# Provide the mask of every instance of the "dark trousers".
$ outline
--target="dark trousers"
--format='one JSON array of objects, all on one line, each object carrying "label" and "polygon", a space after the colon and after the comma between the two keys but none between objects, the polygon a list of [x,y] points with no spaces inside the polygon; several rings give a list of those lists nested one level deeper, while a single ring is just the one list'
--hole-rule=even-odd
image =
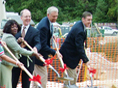
[{"label": "dark trousers", "polygon": [[[13,67],[12,72],[12,88],[16,88],[17,86],[18,81],[20,76],[21,70],[21,69],[17,67]],[[27,70],[32,74],[34,69],[34,64],[35,60],[32,56],[31,60],[32,58],[32,62],[29,61],[29,67],[27,67],[27,57],[21,56],[23,57],[18,60],[23,63]],[[29,77],[23,70],[22,72],[21,80],[22,82],[22,88],[30,88],[30,84]]]},{"label": "dark trousers", "polygon": [[[12,70],[12,88],[16,88],[17,86],[18,81],[20,76],[21,69],[16,67],[15,66]],[[22,88],[30,88],[30,84],[29,77],[23,70],[22,73],[22,79],[21,77],[22,84]],[[32,74],[33,70],[32,72],[30,70],[31,75]]]}]

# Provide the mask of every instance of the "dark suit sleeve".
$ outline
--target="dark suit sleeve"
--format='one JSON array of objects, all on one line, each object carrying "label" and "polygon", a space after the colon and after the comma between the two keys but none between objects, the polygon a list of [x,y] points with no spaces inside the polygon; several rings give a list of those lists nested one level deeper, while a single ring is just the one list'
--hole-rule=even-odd
[{"label": "dark suit sleeve", "polygon": [[[56,50],[51,49],[50,46],[47,45],[47,41],[48,37],[47,35],[48,33],[48,29],[47,29],[44,27],[40,29],[40,34],[41,38],[40,36],[41,40],[42,46],[43,51],[47,52],[48,54],[52,54],[54,56],[56,52],[54,51]],[[48,40],[48,42],[49,42],[49,41]]]},{"label": "dark suit sleeve", "polygon": [[84,46],[83,42],[84,44],[84,32],[80,32],[80,34],[79,32],[75,38],[75,45],[76,43],[78,53],[80,57],[83,61],[85,63],[89,61],[85,53]]},{"label": "dark suit sleeve", "polygon": [[15,36],[15,37],[17,40],[20,36],[21,38],[21,31],[19,31]]},{"label": "dark suit sleeve", "polygon": [[39,32],[36,28],[36,32],[34,36],[34,41],[33,41],[35,46],[33,47],[36,47],[38,51],[41,49],[41,48],[40,36]]}]

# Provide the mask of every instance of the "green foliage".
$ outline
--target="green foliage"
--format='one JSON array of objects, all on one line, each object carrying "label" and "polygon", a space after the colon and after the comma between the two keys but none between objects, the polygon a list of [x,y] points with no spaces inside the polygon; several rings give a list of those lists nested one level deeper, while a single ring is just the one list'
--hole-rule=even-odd
[{"label": "green foliage", "polygon": [[[116,0],[109,0],[110,6],[108,10],[107,14],[110,20],[112,19],[114,22],[118,17],[118,13],[117,15],[118,7],[118,1]],[[114,3],[113,4],[113,2],[114,2]]]},{"label": "green foliage", "polygon": [[107,22],[107,9],[108,7],[107,2],[106,4],[104,0],[98,0],[96,10],[94,17],[94,20],[98,22],[101,22],[102,19],[103,22]]},{"label": "green foliage", "polygon": [[20,13],[21,10],[25,8],[29,9],[31,11],[32,17],[32,18],[35,22],[39,22],[42,18],[46,16],[46,12],[48,7],[52,6],[56,6],[59,10],[59,15],[57,21],[57,22],[72,21],[76,21],[81,19],[81,16],[84,11],[90,11],[93,15],[93,21],[98,22],[116,22],[118,18],[117,17],[117,9],[118,11],[117,7],[116,2],[117,4],[117,0],[73,0],[75,1],[71,0],[52,0],[54,1],[46,0],[6,0],[6,10],[9,11],[16,12]]}]

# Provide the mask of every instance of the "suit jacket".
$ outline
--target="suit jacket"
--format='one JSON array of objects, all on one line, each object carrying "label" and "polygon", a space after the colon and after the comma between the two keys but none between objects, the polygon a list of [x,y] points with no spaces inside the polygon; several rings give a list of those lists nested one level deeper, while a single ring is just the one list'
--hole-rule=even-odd
[{"label": "suit jacket", "polygon": [[88,60],[88,59],[85,53],[84,46],[84,42],[86,38],[86,36],[84,30],[84,26],[82,22],[83,21],[78,21],[78,23],[77,21],[75,25],[74,25],[69,33],[66,38],[60,49],[60,53],[63,55],[63,59],[64,63],[66,63],[68,67],[72,68],[72,69],[76,68],[76,67],[78,64],[81,58],[85,64]]},{"label": "suit jacket", "polygon": [[[34,28],[30,25],[28,29],[26,35],[25,33],[25,37],[24,40],[27,41],[27,42],[32,48],[35,47],[38,49],[36,50],[40,50],[41,47],[39,35],[39,31],[38,30]],[[30,70],[34,70],[35,57],[31,57],[31,58],[33,62],[30,61],[28,69]],[[26,68],[27,66],[27,57],[26,56],[22,56],[20,59],[20,60],[25,66]],[[21,37],[21,31],[20,31],[15,35],[17,39],[20,37]],[[27,47],[24,47],[29,50],[31,50]]]},{"label": "suit jacket", "polygon": [[[20,46],[17,42],[16,38],[11,34],[7,33],[3,33],[2,41],[5,41],[7,45],[10,50],[16,57],[16,58],[20,59],[19,58],[18,54],[21,54],[25,56],[29,55],[30,57],[33,53],[33,51],[29,51],[25,49],[20,47]],[[2,64],[11,65],[15,66],[13,64],[8,62],[4,60],[3,59]],[[10,57],[13,58],[9,53],[8,51],[4,49],[5,54]]]},{"label": "suit jacket", "polygon": [[[44,17],[39,23],[37,27],[37,30],[38,28],[40,35],[39,33],[40,37],[41,45],[41,50],[38,52],[42,54],[45,59],[47,59],[49,54],[55,55],[53,54],[55,54],[55,50],[51,49],[50,46],[50,41],[52,34],[50,31],[50,25],[49,21],[47,17]],[[43,66],[44,63],[39,60],[36,59],[35,65],[36,64],[42,66]]]}]

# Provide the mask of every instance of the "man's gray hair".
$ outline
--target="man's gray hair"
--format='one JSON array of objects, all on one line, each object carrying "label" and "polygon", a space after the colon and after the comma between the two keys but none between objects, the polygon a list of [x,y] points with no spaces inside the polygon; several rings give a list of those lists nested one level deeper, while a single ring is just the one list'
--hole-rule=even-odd
[{"label": "man's gray hair", "polygon": [[86,18],[87,16],[91,16],[92,14],[90,12],[87,11],[83,12],[82,17],[82,18]]},{"label": "man's gray hair", "polygon": [[22,16],[24,11],[26,11],[26,10],[30,12],[31,14],[30,10],[26,9],[24,9],[20,12],[20,16]]},{"label": "man's gray hair", "polygon": [[58,12],[58,8],[54,6],[52,6],[47,9],[47,14],[50,14],[52,12]]}]

